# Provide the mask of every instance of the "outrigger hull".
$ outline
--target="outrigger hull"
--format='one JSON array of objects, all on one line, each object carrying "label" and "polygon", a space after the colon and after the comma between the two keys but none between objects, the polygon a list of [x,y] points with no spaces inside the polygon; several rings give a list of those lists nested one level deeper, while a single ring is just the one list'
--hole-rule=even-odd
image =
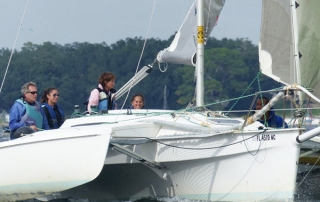
[{"label": "outrigger hull", "polygon": [[73,128],[54,130],[39,132],[14,140],[3,142],[0,145],[0,165],[1,169],[0,176],[0,201],[15,201],[38,197],[62,191],[88,182],[96,178],[102,169],[107,151],[110,137],[110,130],[97,127],[93,133],[90,128],[84,127]]}]

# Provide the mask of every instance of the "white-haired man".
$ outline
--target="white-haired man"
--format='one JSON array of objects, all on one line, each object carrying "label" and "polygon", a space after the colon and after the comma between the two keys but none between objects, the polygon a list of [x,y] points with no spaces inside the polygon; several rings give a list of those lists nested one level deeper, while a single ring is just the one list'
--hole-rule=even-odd
[{"label": "white-haired man", "polygon": [[37,91],[37,85],[33,82],[28,82],[22,86],[21,89],[22,96],[16,100],[11,108],[10,113],[9,125],[11,132],[10,136],[12,140],[20,137],[24,134],[29,134],[42,129],[46,130],[50,129],[48,122],[41,108],[39,103],[36,101],[38,92]]}]

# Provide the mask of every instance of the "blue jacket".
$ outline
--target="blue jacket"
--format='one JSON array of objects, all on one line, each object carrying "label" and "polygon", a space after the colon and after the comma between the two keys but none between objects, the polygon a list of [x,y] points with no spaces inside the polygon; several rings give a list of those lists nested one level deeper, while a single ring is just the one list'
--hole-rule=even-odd
[{"label": "blue jacket", "polygon": [[52,106],[51,106],[47,103],[43,103],[43,104],[41,107],[44,112],[45,115],[48,122],[49,127],[52,129],[56,129],[60,127],[64,122],[65,121],[65,117],[64,113],[61,109],[56,103],[53,108]]},{"label": "blue jacket", "polygon": [[[24,105],[17,101],[15,101],[15,102],[11,108],[10,111],[9,125],[11,132],[12,133],[18,129],[19,128],[25,126],[36,125],[36,123],[31,123],[27,121],[25,122],[21,121],[21,119],[26,113],[26,108]],[[48,130],[50,128],[48,124],[48,122],[41,107],[38,108],[40,108],[39,111],[41,114],[43,119],[42,120],[42,129]]]},{"label": "blue jacket", "polygon": [[286,124],[281,116],[276,115],[274,111],[270,110],[269,113],[269,119],[265,122],[264,118],[265,119],[263,115],[258,121],[268,127],[278,128],[282,128],[283,124],[283,121],[286,129],[287,128],[288,128],[287,122]]}]

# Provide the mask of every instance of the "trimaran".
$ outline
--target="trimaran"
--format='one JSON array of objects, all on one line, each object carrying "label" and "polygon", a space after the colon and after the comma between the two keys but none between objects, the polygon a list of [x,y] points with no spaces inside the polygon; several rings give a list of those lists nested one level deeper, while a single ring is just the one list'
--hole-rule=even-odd
[{"label": "trimaran", "polygon": [[[206,110],[203,106],[203,76],[204,42],[216,23],[226,0],[196,0],[170,47],[159,53],[157,61],[196,65],[197,89],[196,108],[177,111],[163,110],[113,110],[106,114],[92,114],[86,117],[77,112],[78,117],[67,120],[60,129],[39,132],[14,140],[0,143],[0,201],[11,201],[35,198],[42,200],[61,198],[85,198],[91,200],[124,200],[152,196],[177,196],[190,199],[217,201],[274,201],[293,200],[301,145],[304,141],[317,140],[320,128],[306,132],[302,127],[291,127],[284,129],[268,128],[256,121],[260,117],[280,98],[290,99],[298,94],[302,105],[302,97],[310,96],[313,101],[320,102],[318,98],[301,86],[316,87],[319,82],[319,34],[318,11],[320,0],[263,0],[261,36],[259,51],[261,72],[285,84],[284,88],[260,111],[248,119],[224,117]],[[136,81],[141,80],[142,76],[137,76],[128,82],[127,88],[132,87]],[[309,74],[316,75],[312,83]],[[123,89],[118,92],[118,96],[127,91]],[[153,66],[145,66],[144,72]],[[303,120],[303,116],[296,116],[298,120]]]}]

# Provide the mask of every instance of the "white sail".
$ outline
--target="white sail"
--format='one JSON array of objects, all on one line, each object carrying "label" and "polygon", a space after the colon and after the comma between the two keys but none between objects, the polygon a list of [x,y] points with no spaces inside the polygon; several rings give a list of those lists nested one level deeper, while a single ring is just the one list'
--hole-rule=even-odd
[{"label": "white sail", "polygon": [[293,46],[292,42],[293,38],[292,33],[292,25],[290,7],[290,0],[263,0],[262,15],[261,30],[260,37],[259,52],[260,68],[263,73],[277,81],[281,82],[285,84],[295,83],[297,79],[294,73]]},{"label": "white sail", "polygon": [[299,61],[300,65],[301,77],[301,85],[306,87],[313,88],[313,94],[320,98],[320,22],[320,0],[307,0],[309,1],[301,0],[296,0],[297,5],[296,10],[297,19],[298,39],[298,49],[300,57]]},{"label": "white sail", "polygon": [[[195,66],[196,60],[196,44],[197,38],[196,40],[197,34],[197,13],[196,2],[194,2],[187,15],[184,21],[176,35],[173,41],[169,47],[159,52],[157,59],[160,62],[166,62],[170,63],[191,65]],[[226,0],[204,0],[204,14],[205,36],[206,39],[209,36],[213,28],[216,24],[220,13]]]},{"label": "white sail", "polygon": [[318,97],[320,94],[320,71],[319,73],[320,63],[319,51],[320,43],[320,27],[319,23],[320,17],[319,11],[320,7],[320,0],[311,0],[307,1],[301,0],[263,0],[262,17],[259,50],[260,70],[266,75],[273,79],[286,85],[293,84],[298,84],[305,87],[314,89],[314,94]]}]

